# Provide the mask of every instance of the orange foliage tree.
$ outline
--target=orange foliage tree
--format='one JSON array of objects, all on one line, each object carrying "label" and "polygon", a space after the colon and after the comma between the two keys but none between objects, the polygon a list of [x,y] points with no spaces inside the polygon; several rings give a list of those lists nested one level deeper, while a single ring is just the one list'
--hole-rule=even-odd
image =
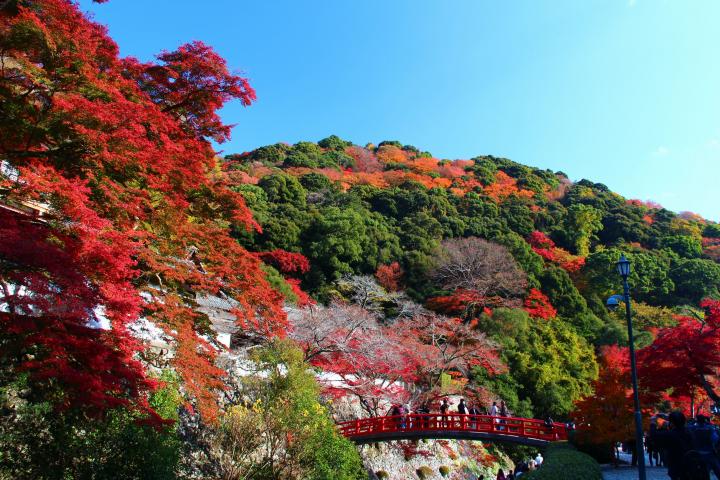
[{"label": "orange foliage tree", "polygon": [[631,439],[634,435],[634,420],[632,394],[630,383],[629,362],[627,350],[616,346],[603,347],[599,360],[600,362],[599,378],[593,382],[593,394],[576,402],[573,416],[576,420],[578,431],[578,439],[584,443],[595,444],[606,444]]},{"label": "orange foliage tree", "polygon": [[378,281],[387,291],[394,292],[400,289],[403,273],[402,269],[398,262],[392,262],[391,264],[379,266],[375,274],[375,276]]}]

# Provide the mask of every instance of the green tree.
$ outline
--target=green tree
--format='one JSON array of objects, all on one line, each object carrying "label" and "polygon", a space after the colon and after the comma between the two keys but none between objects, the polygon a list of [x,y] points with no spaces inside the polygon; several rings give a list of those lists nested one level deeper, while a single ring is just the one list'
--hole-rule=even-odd
[{"label": "green tree", "polygon": [[329,150],[344,151],[345,148],[351,146],[352,143],[341,139],[341,138],[335,135],[332,135],[323,139],[318,142],[318,146]]},{"label": "green tree", "polygon": [[330,180],[327,176],[317,172],[313,172],[301,176],[299,180],[301,184],[307,191],[312,192],[323,191],[321,190],[335,191],[338,189],[337,185]]},{"label": "green tree", "polygon": [[714,223],[708,223],[704,228],[702,233],[703,237],[716,238],[720,237],[720,224]]},{"label": "green tree", "polygon": [[527,237],[535,230],[533,214],[527,202],[522,199],[512,197],[503,204],[501,212],[506,221],[509,228],[523,237]]},{"label": "green tree", "polygon": [[527,313],[523,310],[499,308],[490,316],[484,315],[477,326],[489,334],[502,345],[502,357],[508,366],[509,374],[520,387],[518,397],[530,399],[536,415],[544,415],[563,416],[572,410],[574,401],[591,393],[590,383],[597,377],[598,369],[592,346],[560,320],[555,319],[539,322],[531,320]]},{"label": "green tree", "polygon": [[602,213],[592,206],[581,204],[573,204],[568,209],[567,223],[565,229],[565,234],[574,247],[578,255],[585,256],[589,255],[591,241],[597,238],[595,234],[602,229]]},{"label": "green tree", "polygon": [[439,243],[443,236],[443,232],[442,225],[434,218],[425,212],[419,212],[411,216],[406,217],[400,224],[399,229],[402,245],[405,249],[418,251],[426,254],[430,254],[438,247]]},{"label": "green tree", "polygon": [[294,206],[298,208],[305,208],[306,204],[306,193],[299,181],[296,177],[282,173],[278,173],[263,177],[258,184],[266,194],[269,201],[275,203],[286,203]]},{"label": "green tree", "polygon": [[698,258],[702,255],[703,249],[700,238],[688,235],[675,235],[661,238],[659,243],[660,247],[671,249],[681,257],[688,258]]},{"label": "green tree", "polygon": [[178,409],[182,401],[175,375],[165,371],[160,379],[165,383],[149,399],[151,405],[159,415],[169,421],[169,426],[158,429],[144,423],[144,417],[121,407],[111,410],[106,417],[92,418],[77,410],[58,411],[42,399],[34,399],[24,375],[0,389],[0,409],[3,413],[0,423],[0,478],[63,480],[72,478],[93,479],[175,479],[179,460],[181,444],[177,431]]},{"label": "green tree", "polygon": [[618,292],[621,287],[621,281],[616,268],[616,263],[623,253],[631,263],[631,274],[629,278],[629,282],[633,289],[633,296],[638,300],[654,304],[662,303],[675,288],[675,284],[670,276],[671,257],[665,253],[653,251],[632,252],[616,248],[607,248],[607,249],[595,252],[588,256],[583,271],[590,289],[596,292],[603,299]]},{"label": "green tree", "polygon": [[303,361],[303,352],[289,340],[276,340],[266,346],[253,350],[251,357],[255,367],[251,374],[240,378],[236,386],[236,398],[243,399],[243,403],[232,406],[221,420],[221,426],[210,434],[210,463],[217,476],[223,478],[271,479],[300,478],[311,480],[344,480],[367,478],[355,446],[339,434],[327,411],[319,402],[319,387],[309,365]]},{"label": "green tree", "polygon": [[308,231],[303,251],[312,261],[314,268],[319,269],[327,280],[335,280],[345,273],[359,272],[364,273],[374,272],[379,264],[387,263],[400,256],[401,252],[397,236],[381,215],[371,213],[364,209],[347,208],[343,209],[332,205],[316,213],[313,222]]},{"label": "green tree", "polygon": [[720,266],[711,260],[699,259],[688,259],[678,261],[672,268],[670,272],[670,276],[676,286],[675,294],[678,302],[691,304],[695,304],[705,297],[718,297],[718,288],[720,285]]},{"label": "green tree", "polygon": [[643,208],[629,205],[624,205],[613,210],[604,216],[603,221],[603,228],[598,234],[600,241],[607,245],[619,242],[637,242],[644,245],[650,240],[651,232],[650,226],[644,219],[646,212]]},{"label": "green tree", "polygon": [[282,163],[291,149],[289,145],[278,143],[277,144],[260,147],[252,152],[249,157],[251,161],[259,161],[266,165],[274,166]]},{"label": "green tree", "polygon": [[543,259],[533,251],[529,244],[519,235],[513,232],[510,232],[496,237],[496,241],[502,245],[506,246],[518,263],[528,275],[529,288],[539,288],[540,284],[536,279],[543,271]]},{"label": "green tree", "polygon": [[549,265],[539,274],[539,279],[543,287],[543,291],[549,298],[553,306],[558,310],[559,314],[566,317],[570,317],[587,309],[587,304],[585,300],[579,292],[566,271],[557,266]]}]

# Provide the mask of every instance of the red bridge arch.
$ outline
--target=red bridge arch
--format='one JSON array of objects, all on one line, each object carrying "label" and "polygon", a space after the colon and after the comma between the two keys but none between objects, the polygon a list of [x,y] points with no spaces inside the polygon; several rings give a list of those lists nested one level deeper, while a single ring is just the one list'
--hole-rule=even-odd
[{"label": "red bridge arch", "polygon": [[346,437],[357,444],[362,444],[405,439],[458,439],[516,443],[525,445],[542,446],[550,442],[567,440],[568,434],[566,426],[561,423],[553,423],[552,427],[547,426],[543,420],[509,417],[493,417],[488,415],[432,414],[411,414],[405,415],[367,418],[338,423],[339,431]]}]

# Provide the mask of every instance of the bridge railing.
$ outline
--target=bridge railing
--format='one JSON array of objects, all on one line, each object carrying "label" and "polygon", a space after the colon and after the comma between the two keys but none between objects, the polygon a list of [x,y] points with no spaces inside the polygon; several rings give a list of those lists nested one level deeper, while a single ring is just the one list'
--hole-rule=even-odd
[{"label": "bridge railing", "polygon": [[339,423],[338,428],[343,435],[350,438],[382,433],[401,432],[415,433],[428,432],[473,432],[515,436],[550,441],[567,440],[568,435],[566,426],[562,423],[554,423],[550,427],[542,420],[513,417],[504,417],[484,415],[456,414],[412,414],[365,418]]}]

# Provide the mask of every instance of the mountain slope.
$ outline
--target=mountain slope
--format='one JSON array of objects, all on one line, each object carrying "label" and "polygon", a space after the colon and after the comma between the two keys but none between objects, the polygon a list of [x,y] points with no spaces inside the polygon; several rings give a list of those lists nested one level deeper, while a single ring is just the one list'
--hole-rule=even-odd
[{"label": "mountain slope", "polygon": [[[654,203],[626,199],[602,185],[586,180],[571,182],[564,173],[530,167],[502,158],[482,156],[467,160],[441,160],[414,147],[392,141],[360,147],[332,136],[315,143],[278,144],[266,146],[245,154],[225,156],[222,166],[231,188],[244,196],[263,232],[236,231],[239,242],[252,251],[283,250],[302,254],[310,260],[310,272],[299,277],[305,290],[322,302],[339,297],[351,298],[339,290],[337,281],[349,275],[375,275],[388,290],[399,289],[412,300],[436,312],[465,320],[497,341],[509,372],[494,376],[476,368],[470,380],[508,398],[512,408],[527,414],[568,414],[574,400],[589,393],[589,386],[596,373],[594,356],[588,347],[628,342],[622,316],[606,311],[604,299],[620,290],[620,280],[613,266],[623,251],[634,264],[630,280],[637,309],[636,322],[639,346],[651,344],[655,328],[673,325],[672,309],[696,304],[703,298],[717,296],[720,283],[720,226],[691,213],[675,214]],[[488,264],[478,269],[471,281],[449,281],[438,272],[482,261]],[[389,301],[380,316],[388,324],[399,318],[396,305]],[[470,245],[474,238],[489,240],[490,249],[472,259],[480,244]],[[501,276],[502,264],[516,264],[518,273]],[[497,250],[510,252],[507,259]]]}]

